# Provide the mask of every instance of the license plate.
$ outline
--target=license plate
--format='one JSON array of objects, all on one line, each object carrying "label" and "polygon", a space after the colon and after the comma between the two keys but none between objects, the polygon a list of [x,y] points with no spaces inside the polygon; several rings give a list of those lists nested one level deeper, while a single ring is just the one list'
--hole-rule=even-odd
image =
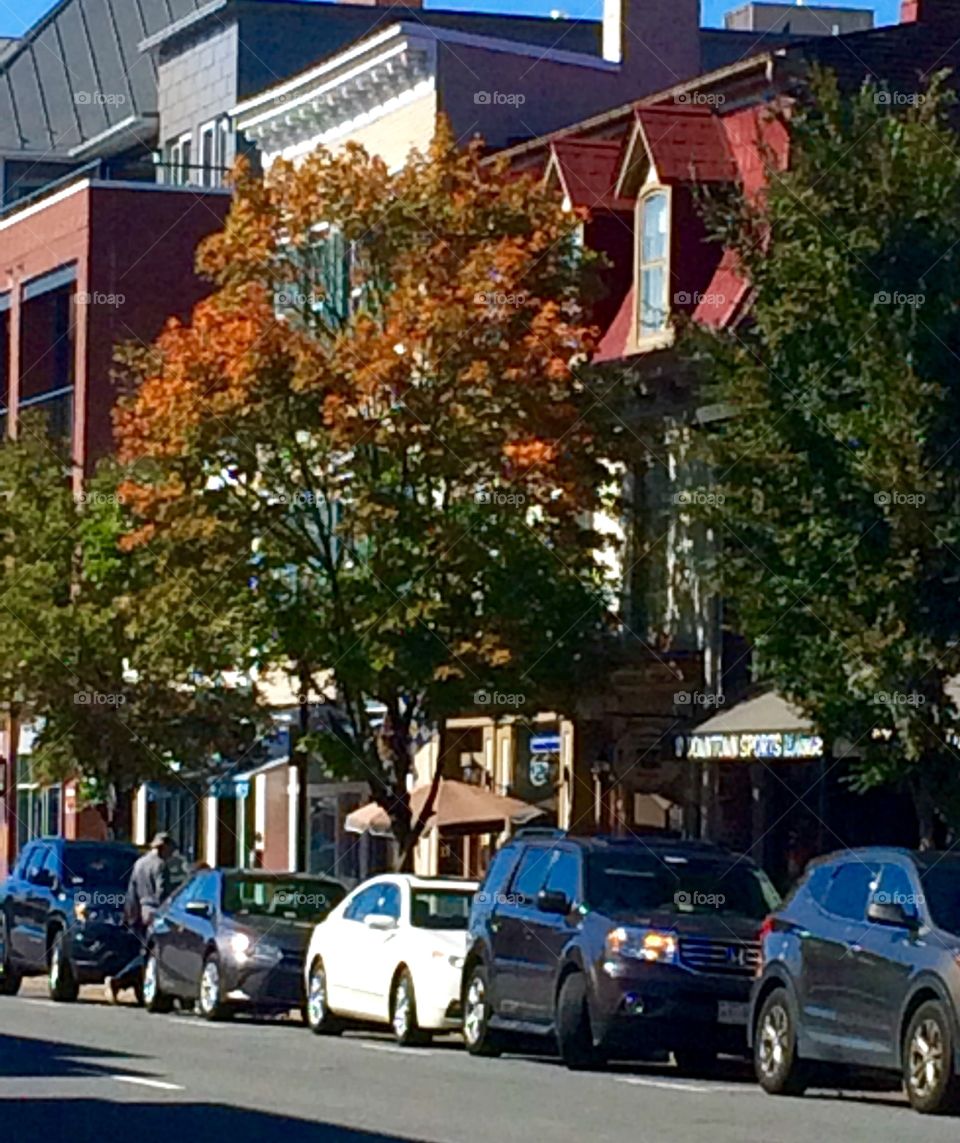
[{"label": "license plate", "polygon": [[732,1025],[746,1025],[748,1018],[748,1004],[744,1002],[737,1002],[719,1001],[718,1006],[718,1023]]}]

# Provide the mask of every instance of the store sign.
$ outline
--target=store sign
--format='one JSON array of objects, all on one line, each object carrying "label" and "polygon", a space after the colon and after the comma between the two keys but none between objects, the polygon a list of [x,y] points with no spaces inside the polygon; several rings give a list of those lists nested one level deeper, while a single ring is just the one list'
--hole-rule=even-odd
[{"label": "store sign", "polygon": [[533,754],[542,754],[559,753],[561,745],[560,734],[544,734],[540,735],[532,736],[530,740],[530,752]]},{"label": "store sign", "polygon": [[210,789],[210,795],[217,798],[233,798],[242,799],[247,797],[249,793],[249,780],[223,779],[212,782]]},{"label": "store sign", "polygon": [[774,732],[762,734],[732,734],[692,735],[689,741],[688,757],[704,760],[724,760],[777,759],[798,760],[821,758],[824,752],[823,739],[819,735]]}]

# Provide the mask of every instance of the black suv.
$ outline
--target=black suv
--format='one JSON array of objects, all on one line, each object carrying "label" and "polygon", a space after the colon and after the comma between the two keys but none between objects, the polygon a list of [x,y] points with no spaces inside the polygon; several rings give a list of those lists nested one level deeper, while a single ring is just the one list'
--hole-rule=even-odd
[{"label": "black suv", "polygon": [[597,1066],[610,1057],[663,1058],[671,1050],[678,1065],[691,1073],[709,1070],[719,1052],[745,1053],[749,993],[759,955],[758,934],[761,922],[779,902],[771,883],[753,861],[698,841],[521,835],[496,854],[471,910],[463,989],[464,1033],[468,1050],[475,1055],[499,1054],[515,1033],[554,1035],[562,1058],[571,1069]]},{"label": "black suv", "polygon": [[137,936],[123,923],[123,904],[131,869],[140,852],[132,845],[106,842],[70,841],[58,837],[32,841],[23,850],[12,873],[0,889],[0,995],[15,995],[24,976],[48,974],[50,995],[55,1001],[74,1001],[81,984],[100,983],[126,966],[141,949]]},{"label": "black suv", "polygon": [[764,923],[762,942],[762,969],[754,988],[750,1023],[756,1072],[763,1089],[773,1094],[799,1094],[813,1081],[844,1087],[863,1069],[903,1083],[913,1108],[934,1114],[960,1106],[960,856],[936,852],[916,853],[899,849],[867,848],[834,854],[813,862],[785,904]]}]

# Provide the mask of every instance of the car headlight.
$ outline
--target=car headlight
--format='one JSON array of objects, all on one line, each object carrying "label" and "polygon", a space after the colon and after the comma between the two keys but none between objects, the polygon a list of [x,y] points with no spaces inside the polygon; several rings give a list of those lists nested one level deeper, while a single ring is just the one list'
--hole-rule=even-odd
[{"label": "car headlight", "polygon": [[234,933],[229,939],[229,946],[233,954],[239,959],[244,959],[249,953],[252,943],[251,939],[246,933]]},{"label": "car headlight", "polygon": [[448,954],[440,950],[435,949],[432,953],[432,958],[444,960],[452,967],[456,969],[462,969],[464,962],[464,957],[461,955],[454,955]]},{"label": "car headlight", "polygon": [[624,927],[618,927],[607,934],[605,945],[606,958],[610,960],[627,959],[661,963],[675,963],[677,958],[677,942],[675,934],[659,930]]}]

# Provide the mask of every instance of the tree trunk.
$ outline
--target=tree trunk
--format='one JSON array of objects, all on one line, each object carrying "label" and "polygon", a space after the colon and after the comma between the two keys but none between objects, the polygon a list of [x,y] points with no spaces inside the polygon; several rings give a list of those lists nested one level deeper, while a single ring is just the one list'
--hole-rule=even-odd
[{"label": "tree trunk", "polygon": [[911,787],[918,824],[918,846],[920,850],[929,850],[935,848],[935,834],[937,819],[935,798],[933,792],[929,760],[924,760],[918,773],[911,783]]}]

